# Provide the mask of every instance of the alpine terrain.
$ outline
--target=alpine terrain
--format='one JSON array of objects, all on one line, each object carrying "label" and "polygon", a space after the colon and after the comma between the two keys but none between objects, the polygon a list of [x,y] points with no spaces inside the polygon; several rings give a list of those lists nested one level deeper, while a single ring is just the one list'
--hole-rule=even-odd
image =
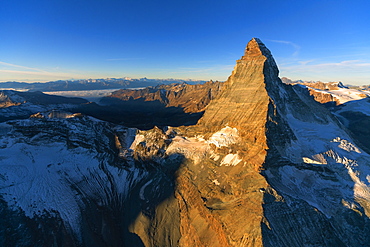
[{"label": "alpine terrain", "polygon": [[368,125],[370,117],[368,93],[346,88],[340,83],[321,86],[283,81],[278,76],[279,71],[271,53],[259,39],[253,38],[248,44],[243,55],[226,82],[208,82],[201,85],[173,84],[138,90],[120,90],[103,99],[100,105],[89,103],[81,99],[45,95],[41,93],[35,98],[28,92],[2,91],[0,95],[0,231],[0,246],[200,246],[226,247],[231,246],[370,246],[370,149]]}]

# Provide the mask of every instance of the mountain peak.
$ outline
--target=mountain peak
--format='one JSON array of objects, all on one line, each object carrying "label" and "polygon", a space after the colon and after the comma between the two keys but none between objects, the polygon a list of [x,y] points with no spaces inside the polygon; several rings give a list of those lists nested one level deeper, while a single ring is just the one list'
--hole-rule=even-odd
[{"label": "mountain peak", "polygon": [[269,50],[263,43],[260,39],[256,38],[252,38],[248,43],[245,49],[245,53],[243,57],[242,56],[242,60],[249,60],[247,59],[251,57],[262,56],[270,57],[271,56],[271,52]]}]

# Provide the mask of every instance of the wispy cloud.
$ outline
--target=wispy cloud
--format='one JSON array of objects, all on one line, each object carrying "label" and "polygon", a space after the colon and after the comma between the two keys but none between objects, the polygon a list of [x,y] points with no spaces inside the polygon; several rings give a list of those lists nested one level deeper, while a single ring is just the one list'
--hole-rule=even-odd
[{"label": "wispy cloud", "polygon": [[315,61],[316,60],[313,59],[309,60],[303,61],[299,61],[297,62],[301,65],[306,65]]},{"label": "wispy cloud", "polygon": [[27,70],[33,71],[46,72],[46,71],[36,68],[35,68],[24,66],[8,63],[1,61],[0,60],[0,65],[2,65],[8,67],[17,68]]},{"label": "wispy cloud", "polygon": [[289,45],[293,47],[294,51],[292,55],[293,56],[297,56],[299,54],[301,47],[298,45],[290,41],[280,40],[267,40],[271,42],[284,44]]},{"label": "wispy cloud", "polygon": [[0,61],[0,78],[3,80],[16,80],[41,81],[45,81],[59,79],[81,78],[81,75],[75,73],[71,73],[58,71],[47,71],[43,69],[14,64]]},{"label": "wispy cloud", "polygon": [[125,61],[136,60],[140,60],[144,58],[109,58],[105,60],[108,61]]},{"label": "wispy cloud", "polygon": [[320,63],[315,63],[317,64],[311,63],[315,60],[310,60],[306,61],[298,61],[298,64],[289,66],[282,66],[282,68],[286,70],[288,69],[297,70],[297,69],[302,70],[324,70],[328,69],[333,70],[348,69],[352,69],[354,70],[367,68],[365,69],[370,69],[370,62],[366,62],[359,60],[346,60],[338,62]]},{"label": "wispy cloud", "polygon": [[0,72],[7,73],[18,74],[27,75],[25,74],[32,75],[52,75],[51,73],[45,72],[35,71],[31,71],[15,70],[8,70],[0,69]]}]

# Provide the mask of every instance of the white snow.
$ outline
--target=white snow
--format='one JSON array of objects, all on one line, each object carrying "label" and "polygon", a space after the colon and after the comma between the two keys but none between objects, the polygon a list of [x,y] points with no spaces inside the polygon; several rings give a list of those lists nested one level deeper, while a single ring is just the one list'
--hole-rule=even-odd
[{"label": "white snow", "polygon": [[[296,138],[292,137],[290,143],[280,149],[281,155],[290,161],[292,165],[285,165],[279,168],[279,172],[274,174],[267,169],[266,174],[269,179],[277,189],[295,198],[303,199],[311,205],[322,212],[328,217],[333,217],[338,211],[340,206],[345,206],[339,201],[344,200],[349,205],[360,205],[365,208],[369,206],[365,202],[370,202],[370,155],[359,148],[345,130],[323,110],[312,108],[308,110],[306,114],[300,113],[300,109],[296,109],[296,105],[287,103],[284,109],[287,114],[281,115],[286,121],[293,132]],[[356,102],[366,103],[361,95],[362,92],[355,90],[342,89],[338,90],[323,91],[329,93],[341,98],[342,103],[346,102],[343,109],[352,104],[359,108],[361,104]],[[367,209],[367,216],[370,217],[369,209]],[[302,97],[303,102],[306,99]]]},{"label": "white snow", "polygon": [[216,185],[220,185],[220,184],[217,179],[212,180],[212,184],[213,183]]},{"label": "white snow", "polygon": [[336,112],[337,115],[342,112],[346,111],[359,112],[364,114],[368,116],[370,116],[370,99],[364,99],[360,100],[357,100],[346,102],[340,110]]},{"label": "white snow", "polygon": [[227,154],[222,160],[220,164],[221,167],[222,165],[229,166],[235,166],[241,162],[243,160],[239,158],[238,154]]},{"label": "white snow", "polygon": [[322,165],[327,163],[322,163],[322,162],[311,159],[307,157],[303,157],[302,159],[304,163],[311,164],[320,164]]},{"label": "white snow", "polygon": [[349,152],[354,152],[361,153],[361,151],[353,144],[346,140],[344,140],[339,137],[336,138],[332,140],[332,142],[336,142],[339,143],[338,147]]},{"label": "white snow", "polygon": [[[37,145],[33,144],[33,140],[12,131],[13,126],[4,123],[0,125],[0,193],[9,206],[19,208],[29,217],[40,216],[47,212],[53,215],[55,211],[59,213],[63,221],[76,233],[80,231],[81,209],[84,205],[82,198],[91,198],[99,204],[107,205],[111,197],[117,196],[123,200],[127,197],[128,190],[145,174],[137,170],[124,170],[108,165],[108,156],[97,152],[90,148],[86,149],[82,147],[68,148],[65,142],[59,142],[46,136],[44,141],[36,141]],[[56,124],[63,121],[68,123],[71,135],[75,130],[77,139],[83,141],[84,135],[94,135],[93,130],[85,131],[81,134],[81,127],[89,128],[81,123],[66,119],[54,120]],[[33,120],[20,120],[19,123],[27,127]],[[100,168],[105,165],[105,172]],[[42,137],[41,132],[38,138]],[[91,121],[95,124],[100,123]]]},{"label": "white snow", "polygon": [[167,155],[176,154],[182,154],[187,158],[193,160],[195,164],[201,163],[205,158],[206,154],[209,149],[209,145],[205,142],[204,141],[200,141],[197,137],[188,138],[177,136],[173,138],[171,143],[168,147],[166,151]]},{"label": "white snow", "polygon": [[343,104],[351,101],[360,100],[370,96],[370,94],[369,92],[357,90],[355,89],[341,88],[337,90],[322,90],[306,86],[302,85],[300,86],[305,87],[307,87],[311,89],[312,90],[319,92],[323,94],[330,94],[339,101],[340,104]]},{"label": "white snow", "polygon": [[239,137],[237,128],[232,128],[228,126],[225,127],[211,136],[207,142],[210,144],[213,144],[220,148],[221,147],[226,147],[230,145],[231,144],[236,143],[236,142]]},{"label": "white snow", "polygon": [[350,89],[342,88],[338,90],[334,90],[326,91],[329,93],[339,100],[340,104],[347,103],[345,102],[356,100],[360,100],[364,98],[364,95],[370,96],[366,92],[357,90],[355,89]]},{"label": "white snow", "polygon": [[145,200],[145,196],[144,195],[146,187],[152,183],[153,181],[154,180],[150,180],[142,186],[139,192],[139,196],[141,200]]}]

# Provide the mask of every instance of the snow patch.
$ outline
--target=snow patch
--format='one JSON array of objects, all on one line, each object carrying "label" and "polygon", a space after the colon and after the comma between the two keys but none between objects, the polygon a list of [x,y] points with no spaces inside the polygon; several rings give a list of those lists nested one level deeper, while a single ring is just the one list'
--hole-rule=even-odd
[{"label": "snow patch", "polygon": [[313,160],[307,157],[304,157],[302,158],[304,163],[311,164],[319,164],[322,165],[327,163],[323,163],[319,161]]},{"label": "snow patch", "polygon": [[338,90],[333,90],[327,91],[330,93],[336,98],[338,99],[340,104],[355,100],[360,100],[365,98],[369,96],[365,93],[365,92],[354,89],[350,89],[342,88]]},{"label": "snow patch", "polygon": [[166,151],[167,156],[168,155],[175,154],[181,154],[190,159],[194,161],[195,164],[198,164],[202,162],[206,157],[207,152],[209,149],[209,147],[206,142],[199,141],[198,138],[188,138],[177,136],[173,138],[171,143],[168,147]]},{"label": "snow patch", "polygon": [[342,149],[347,151],[348,152],[352,152],[352,151],[357,153],[361,153],[360,151],[355,145],[348,141],[340,138],[341,137],[336,137],[336,138],[332,140],[332,142],[336,142],[339,143],[338,147]]},{"label": "snow patch", "polygon": [[220,159],[220,155],[216,154],[217,153],[212,153],[210,157],[212,159],[215,161],[218,161]]},{"label": "snow patch", "polygon": [[235,166],[241,162],[243,160],[239,158],[238,154],[229,154],[225,156],[222,160],[220,164],[222,167],[222,165],[229,166]]},{"label": "snow patch", "polygon": [[237,128],[232,128],[228,126],[226,126],[226,127],[215,133],[211,136],[207,142],[207,143],[217,145],[215,146],[219,148],[223,147],[227,147],[231,144],[237,143],[236,142],[239,137],[238,131]]},{"label": "snow patch", "polygon": [[220,186],[220,184],[217,179],[215,179],[211,182],[218,186],[219,184]]},{"label": "snow patch", "polygon": [[144,195],[146,187],[150,185],[153,181],[152,179],[150,180],[141,187],[139,194],[140,199],[144,201],[145,200],[145,196]]}]

